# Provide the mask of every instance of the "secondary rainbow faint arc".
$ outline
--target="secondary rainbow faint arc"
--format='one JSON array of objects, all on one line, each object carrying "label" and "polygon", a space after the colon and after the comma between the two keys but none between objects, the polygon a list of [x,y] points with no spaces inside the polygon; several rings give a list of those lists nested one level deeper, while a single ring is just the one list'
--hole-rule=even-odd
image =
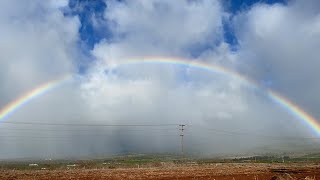
[{"label": "secondary rainbow faint arc", "polygon": [[[266,92],[271,99],[276,103],[282,107],[288,112],[296,117],[300,120],[319,135],[320,135],[320,124],[315,118],[310,115],[297,105],[290,101],[290,100],[270,89],[266,89],[262,87],[257,83],[251,79],[237,72],[215,64],[210,64],[202,62],[198,60],[192,60],[182,59],[170,57],[138,57],[118,61],[115,63],[109,65],[115,65],[115,67],[123,65],[146,64],[164,64],[181,65],[195,68],[218,73],[224,75],[234,78],[236,78],[262,91]],[[46,83],[39,86],[10,103],[3,108],[0,112],[0,121],[28,102],[42,94],[47,92],[66,80],[68,76],[63,77],[63,78],[51,81]]]},{"label": "secondary rainbow faint arc", "polygon": [[64,75],[63,77],[53,80],[52,80],[41,85],[24,94],[18,98],[8,104],[3,108],[0,111],[0,120],[2,120],[9,116],[9,115],[14,113],[15,111],[29,102],[35,98],[42,95],[55,88],[60,84],[66,81],[70,78],[70,75]]}]

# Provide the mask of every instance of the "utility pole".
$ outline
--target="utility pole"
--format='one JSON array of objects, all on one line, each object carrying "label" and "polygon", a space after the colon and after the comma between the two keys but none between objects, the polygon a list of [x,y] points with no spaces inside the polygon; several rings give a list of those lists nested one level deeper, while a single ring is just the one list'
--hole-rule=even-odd
[{"label": "utility pole", "polygon": [[184,127],[187,125],[182,124],[178,126],[181,127],[178,129],[182,132],[180,132],[181,142],[181,153],[183,156],[184,152],[184,129],[185,131]]}]

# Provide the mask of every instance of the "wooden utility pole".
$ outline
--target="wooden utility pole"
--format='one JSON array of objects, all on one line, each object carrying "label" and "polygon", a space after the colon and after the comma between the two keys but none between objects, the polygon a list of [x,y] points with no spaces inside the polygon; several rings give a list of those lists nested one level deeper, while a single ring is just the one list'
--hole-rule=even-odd
[{"label": "wooden utility pole", "polygon": [[185,131],[184,127],[187,125],[182,124],[178,126],[181,128],[179,130],[181,131],[180,135],[181,139],[181,153],[183,156],[184,152],[184,129]]}]

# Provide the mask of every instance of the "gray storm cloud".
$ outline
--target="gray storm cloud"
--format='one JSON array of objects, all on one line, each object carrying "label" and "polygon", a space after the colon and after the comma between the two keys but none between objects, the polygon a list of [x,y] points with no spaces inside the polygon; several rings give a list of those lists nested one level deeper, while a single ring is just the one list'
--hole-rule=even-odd
[{"label": "gray storm cloud", "polygon": [[[270,136],[310,136],[314,135],[302,123],[275,104],[262,92],[251,88],[235,79],[215,73],[205,72],[199,69],[168,64],[140,64],[114,67],[109,65],[133,57],[154,56],[192,58],[192,52],[196,47],[210,44],[210,48],[198,51],[198,60],[210,64],[216,64],[248,74],[258,82],[271,81],[273,88],[301,103],[316,115],[316,106],[320,101],[318,97],[311,99],[310,96],[316,95],[317,85],[316,66],[316,46],[320,41],[315,38],[319,28],[319,12],[308,13],[313,6],[305,6],[300,9],[299,2],[293,2],[286,5],[267,5],[259,4],[231,18],[239,40],[239,50],[235,52],[230,50],[230,45],[224,41],[223,21],[231,17],[220,1],[175,1],[145,0],[124,2],[106,1],[107,7],[104,13],[104,20],[97,20],[95,26],[100,29],[108,26],[112,34],[112,40],[100,40],[90,52],[95,61],[89,66],[86,73],[77,74],[76,71],[81,51],[78,44],[80,40],[78,31],[81,25],[77,17],[64,16],[63,11],[69,7],[67,1],[30,1],[25,3],[10,1],[2,1],[0,7],[0,23],[2,36],[0,58],[1,105],[3,106],[18,95],[62,74],[73,74],[73,81],[30,102],[5,121],[81,124],[89,124],[98,126],[52,126],[0,124],[1,133],[0,142],[2,148],[0,158],[37,157],[61,157],[92,156],[126,152],[179,152],[179,126],[157,127],[99,127],[98,124],[189,124],[186,128],[186,149],[191,153],[235,153],[251,151],[256,148],[279,144],[288,141],[280,138],[262,138],[254,134]],[[300,24],[308,24],[293,32],[289,30]],[[304,84],[308,93],[301,93],[300,83]],[[304,71],[295,71],[298,66]],[[301,81],[294,86],[297,79]]]}]

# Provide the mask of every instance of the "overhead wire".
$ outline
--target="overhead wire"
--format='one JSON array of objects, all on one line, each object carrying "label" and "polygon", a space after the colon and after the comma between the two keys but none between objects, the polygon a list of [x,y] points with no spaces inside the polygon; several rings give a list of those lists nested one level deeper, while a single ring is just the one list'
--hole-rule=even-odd
[{"label": "overhead wire", "polygon": [[250,136],[253,138],[262,138],[275,139],[284,140],[288,139],[299,140],[303,139],[304,140],[309,140],[307,139],[314,140],[320,140],[320,138],[318,137],[310,137],[292,136],[276,136],[266,135],[255,133],[242,132],[232,131],[218,129],[210,128],[206,128],[198,126],[192,126],[197,128],[203,132],[203,130],[215,133],[220,133],[220,135],[238,136],[240,135],[243,136]]},{"label": "overhead wire", "polygon": [[180,124],[96,124],[90,123],[92,124],[80,123],[56,123],[38,122],[30,122],[12,121],[4,121],[6,122],[1,122],[1,124],[7,124],[26,125],[34,125],[53,126],[84,126],[103,127],[147,127],[164,126],[177,126]]},{"label": "overhead wire", "polygon": [[[119,130],[130,131],[164,131],[179,130],[178,128],[180,124],[110,124],[78,123],[58,123],[36,122],[28,122],[8,121],[6,122],[1,122],[2,124],[25,125],[32,125],[51,126],[82,127],[118,127],[115,132],[118,132]],[[186,134],[190,133],[195,133],[195,130],[201,130],[201,134],[205,134],[202,130],[209,132],[221,135],[236,136],[249,136],[253,138],[263,138],[279,140],[289,140],[287,139],[296,140],[316,140],[320,139],[319,137],[311,137],[289,136],[276,136],[266,135],[249,132],[241,132],[225,130],[220,129],[208,128],[200,126],[194,125],[188,125],[185,132]],[[22,128],[18,129],[10,129],[13,131],[44,131],[53,132],[57,131],[58,132],[62,131],[68,132],[79,131],[91,131],[93,130],[85,129],[33,129]],[[168,127],[170,126],[176,126],[178,129],[149,129],[151,128],[145,129],[130,129],[136,127]],[[0,128],[0,130],[7,130],[4,128]],[[127,129],[121,129],[125,127]]]},{"label": "overhead wire", "polygon": [[[17,128],[19,129],[13,128],[1,128],[0,126],[0,132],[2,132],[2,130],[7,131],[26,131],[43,132],[89,132],[94,131],[91,129],[49,129],[29,128]],[[114,132],[123,131],[169,131],[178,130],[173,128],[167,129],[169,128],[163,129],[164,128],[158,129],[150,129],[152,128],[144,129],[134,129],[120,128],[116,128],[118,129],[113,129]],[[107,130],[105,129],[98,129],[101,131]]]}]

